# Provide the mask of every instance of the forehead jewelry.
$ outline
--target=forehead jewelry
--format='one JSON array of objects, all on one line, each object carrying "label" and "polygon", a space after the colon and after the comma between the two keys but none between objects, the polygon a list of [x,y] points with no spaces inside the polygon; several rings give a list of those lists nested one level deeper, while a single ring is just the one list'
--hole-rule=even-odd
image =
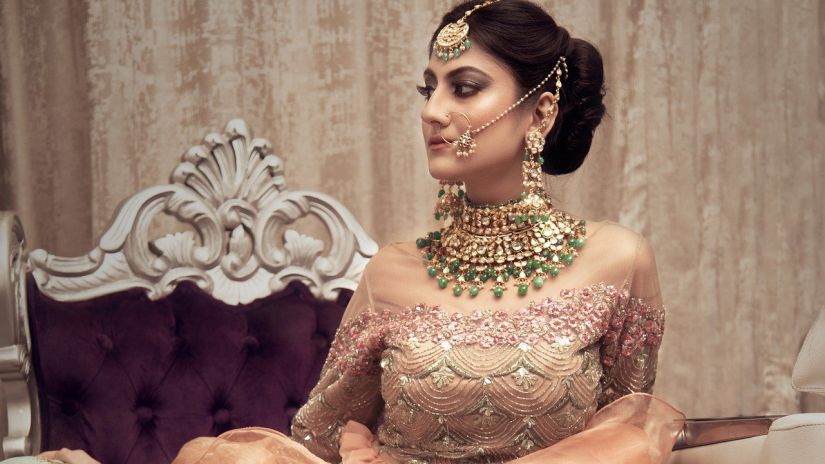
[{"label": "forehead jewelry", "polygon": [[472,13],[478,9],[489,5],[500,0],[487,0],[482,3],[476,5],[472,8],[466,11],[462,17],[455,22],[446,24],[439,32],[433,45],[433,51],[437,57],[446,61],[453,58],[457,58],[464,51],[470,47],[471,43],[468,37],[469,27],[466,20]]},{"label": "forehead jewelry", "polygon": [[558,104],[560,97],[560,93],[563,79],[566,79],[568,72],[565,56],[561,56],[551,71],[544,79],[531,89],[527,93],[497,116],[481,126],[475,129],[472,128],[470,119],[466,114],[458,112],[452,112],[445,114],[449,118],[452,113],[456,113],[461,115],[467,120],[468,126],[466,130],[453,142],[448,141],[441,136],[444,141],[456,147],[456,155],[460,158],[466,158],[475,152],[476,144],[473,137],[499,120],[523,102],[531,95],[541,88],[554,76],[556,77],[554,99],[554,103]]}]

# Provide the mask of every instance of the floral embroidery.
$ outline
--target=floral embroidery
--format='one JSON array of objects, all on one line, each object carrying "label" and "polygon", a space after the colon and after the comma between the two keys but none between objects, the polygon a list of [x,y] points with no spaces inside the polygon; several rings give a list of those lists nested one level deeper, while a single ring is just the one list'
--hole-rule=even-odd
[{"label": "floral embroidery", "polygon": [[664,328],[664,322],[665,314],[664,310],[653,308],[641,299],[630,297],[625,294],[615,312],[611,318],[608,331],[604,335],[602,345],[602,362],[608,369],[614,365],[619,354],[629,357],[642,351],[644,347],[658,347],[661,342]]},{"label": "floral embroidery", "polygon": [[482,348],[506,345],[524,349],[543,341],[562,353],[574,345],[586,346],[601,338],[602,362],[607,367],[613,366],[618,355],[629,356],[646,346],[658,346],[661,341],[664,323],[664,311],[650,306],[638,298],[630,297],[627,289],[620,290],[611,285],[600,283],[589,287],[562,289],[557,298],[550,297],[515,312],[477,310],[469,314],[447,312],[438,305],[428,305],[421,303],[393,315],[389,310],[377,311],[370,308],[340,326],[330,351],[330,360],[340,372],[363,374],[375,372],[378,368],[376,360],[388,345],[416,347],[420,343],[430,342],[444,346],[463,345],[477,345]]},{"label": "floral embroidery", "polygon": [[532,387],[538,379],[536,375],[531,374],[528,370],[521,366],[516,372],[512,374],[515,380],[516,385],[520,387],[522,390],[526,391],[532,388]]},{"label": "floral embroidery", "polygon": [[431,375],[435,384],[439,389],[443,388],[451,383],[453,379],[453,375],[450,371],[445,369],[445,370],[434,371]]},{"label": "floral embroidery", "polygon": [[455,345],[477,345],[484,349],[502,345],[519,346],[522,342],[532,346],[543,340],[564,350],[575,342],[585,346],[599,338],[608,328],[609,316],[620,293],[615,287],[601,283],[588,288],[576,289],[571,288],[561,290],[558,298],[548,297],[538,303],[511,313],[503,311],[475,311],[469,314],[445,312],[439,305],[429,306],[421,303],[398,314],[398,331],[390,331],[391,342],[399,343],[401,339],[415,338],[420,341],[439,343],[447,341]]}]

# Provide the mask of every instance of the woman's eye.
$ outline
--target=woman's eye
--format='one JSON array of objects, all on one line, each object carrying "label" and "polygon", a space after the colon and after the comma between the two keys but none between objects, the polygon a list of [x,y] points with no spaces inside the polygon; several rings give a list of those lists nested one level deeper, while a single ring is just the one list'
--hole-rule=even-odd
[{"label": "woman's eye", "polygon": [[[472,96],[480,91],[479,85],[468,83],[457,83],[453,85],[453,94],[460,98],[464,98]],[[416,88],[418,92],[428,100],[432,97],[435,87],[428,85],[417,85]]]},{"label": "woman's eye", "polygon": [[434,89],[432,86],[424,85],[426,86],[418,85],[417,84],[416,88],[419,93],[426,99],[428,100],[431,96]]},{"label": "woman's eye", "polygon": [[477,86],[469,84],[465,84],[456,84],[454,87],[454,94],[459,97],[468,97],[475,94],[480,90]]}]

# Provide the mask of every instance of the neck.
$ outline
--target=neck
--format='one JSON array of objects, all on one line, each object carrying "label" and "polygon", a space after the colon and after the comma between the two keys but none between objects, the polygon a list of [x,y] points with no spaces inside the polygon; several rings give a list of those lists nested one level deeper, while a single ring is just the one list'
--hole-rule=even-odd
[{"label": "neck", "polygon": [[511,166],[506,167],[503,171],[499,170],[486,176],[482,176],[464,181],[464,189],[466,194],[473,204],[484,204],[488,205],[503,204],[509,201],[518,199],[520,195],[524,190],[523,176],[521,164],[511,163]]}]

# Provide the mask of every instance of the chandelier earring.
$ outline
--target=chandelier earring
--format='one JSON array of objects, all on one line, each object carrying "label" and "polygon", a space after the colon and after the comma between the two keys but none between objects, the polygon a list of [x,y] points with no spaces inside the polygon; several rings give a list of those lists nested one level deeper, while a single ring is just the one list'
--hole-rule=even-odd
[{"label": "chandelier earring", "polygon": [[440,180],[441,187],[438,193],[438,199],[435,208],[434,216],[436,220],[447,220],[451,214],[454,217],[459,214],[462,206],[465,193],[463,189],[463,182],[457,182]]},{"label": "chandelier earring", "polygon": [[546,193],[544,189],[542,172],[541,167],[544,161],[540,154],[543,150],[545,145],[545,139],[543,133],[537,129],[531,129],[527,134],[526,138],[525,151],[522,165],[523,185],[525,195],[536,194],[546,199]]}]

